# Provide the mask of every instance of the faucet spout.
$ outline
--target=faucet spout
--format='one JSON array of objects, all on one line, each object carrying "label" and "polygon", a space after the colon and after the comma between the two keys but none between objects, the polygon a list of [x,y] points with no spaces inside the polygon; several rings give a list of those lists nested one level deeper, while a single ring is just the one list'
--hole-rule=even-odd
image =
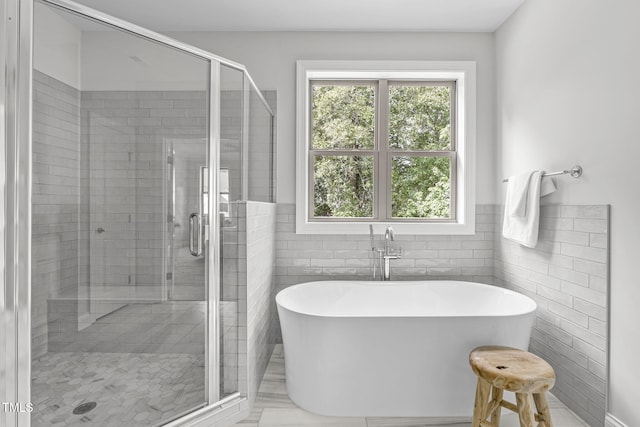
[{"label": "faucet spout", "polygon": [[385,233],[385,245],[384,249],[380,254],[383,262],[382,271],[382,280],[390,280],[390,260],[402,258],[401,252],[400,248],[394,248],[391,242],[395,241],[394,240],[394,236],[393,229],[391,226],[387,226]]}]

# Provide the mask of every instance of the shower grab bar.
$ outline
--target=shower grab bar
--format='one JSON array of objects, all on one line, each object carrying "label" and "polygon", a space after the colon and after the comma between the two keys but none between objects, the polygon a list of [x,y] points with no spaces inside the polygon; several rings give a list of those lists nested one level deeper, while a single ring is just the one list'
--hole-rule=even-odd
[{"label": "shower grab bar", "polygon": [[[201,234],[201,216],[197,213],[192,213],[189,218],[189,248],[191,255],[196,257],[202,255]],[[194,231],[195,233],[195,240],[194,237]]]},{"label": "shower grab bar", "polygon": [[[568,170],[565,170],[554,172],[545,173],[541,176],[545,177],[556,176],[560,175],[569,174],[574,178],[579,178],[582,174],[583,170],[581,166],[577,165],[572,168]],[[508,180],[510,179],[506,178],[501,181],[504,183],[510,181]]]}]

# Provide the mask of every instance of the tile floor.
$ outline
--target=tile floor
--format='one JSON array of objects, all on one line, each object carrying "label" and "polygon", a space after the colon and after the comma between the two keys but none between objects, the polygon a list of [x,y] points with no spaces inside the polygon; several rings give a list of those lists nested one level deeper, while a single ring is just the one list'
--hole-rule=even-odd
[{"label": "tile floor", "polygon": [[[178,414],[198,406],[204,402],[204,356],[189,354],[160,354],[62,352],[46,354],[32,364],[32,401],[35,408],[31,415],[32,426],[69,426],[92,425],[108,427],[154,425],[170,420]],[[73,415],[73,409],[84,402],[97,402],[96,408],[83,415]]]},{"label": "tile floor", "polygon": [[[471,423],[466,420],[422,418],[342,417],[329,417],[317,415],[306,411],[298,407],[288,398],[286,390],[284,366],[284,357],[281,345],[277,345],[272,356],[259,390],[258,396],[253,409],[249,417],[236,425],[236,427],[421,427],[425,426],[434,427],[438,426],[447,427],[470,427]],[[549,398],[554,427],[584,427],[588,426],[552,395]],[[519,427],[517,415],[508,413],[504,410],[501,425],[503,427]]]},{"label": "tile floor", "polygon": [[[115,426],[144,426],[163,424],[181,413],[195,408],[204,402],[205,371],[204,366],[204,326],[206,303],[198,301],[171,301],[163,303],[141,303],[129,304],[103,317],[82,331],[62,333],[49,333],[50,352],[32,362],[32,401],[35,407],[32,417],[32,426],[76,426],[80,425]],[[237,389],[237,318],[237,303],[222,302],[224,359],[222,394]],[[97,402],[96,408],[83,415],[73,415],[73,409],[84,402]]]},{"label": "tile floor", "polygon": [[206,301],[169,301],[161,303],[129,303],[114,311],[101,317],[89,326],[79,331],[72,327],[58,333],[54,324],[50,324],[48,338],[48,352],[146,353],[163,353],[200,354],[204,352],[204,336],[206,312]]}]

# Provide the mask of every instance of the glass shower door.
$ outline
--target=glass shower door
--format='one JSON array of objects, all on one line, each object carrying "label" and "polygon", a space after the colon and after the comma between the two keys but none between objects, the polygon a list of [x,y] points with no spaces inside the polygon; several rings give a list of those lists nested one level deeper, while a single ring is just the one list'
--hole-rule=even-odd
[{"label": "glass shower door", "polygon": [[210,325],[208,281],[208,245],[205,239],[207,195],[205,166],[209,164],[210,60],[97,21],[47,3],[36,3],[34,13],[34,128],[32,276],[32,341],[31,398],[35,405],[31,418],[33,426],[90,424],[95,425],[159,425],[210,403],[219,395],[218,385],[212,390],[208,377]]}]

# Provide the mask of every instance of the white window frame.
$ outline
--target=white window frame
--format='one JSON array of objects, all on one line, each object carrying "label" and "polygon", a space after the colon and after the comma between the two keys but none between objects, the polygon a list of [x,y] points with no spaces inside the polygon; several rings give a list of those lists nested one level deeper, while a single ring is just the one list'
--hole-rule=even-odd
[{"label": "white window frame", "polygon": [[[471,61],[333,61],[299,60],[297,62],[296,123],[297,150],[296,159],[296,234],[365,234],[369,232],[368,224],[373,224],[375,233],[380,233],[389,225],[393,226],[396,233],[400,234],[467,235],[475,233],[475,179],[476,91],[475,62]],[[326,221],[315,221],[310,218],[310,180],[309,175],[310,120],[310,94],[309,85],[311,80],[365,80],[367,79],[410,80],[437,81],[455,80],[457,113],[456,127],[457,145],[456,173],[455,177],[456,189],[455,193],[456,219],[452,222],[434,222],[426,219],[422,222],[391,221],[380,222],[364,219],[350,219]]]}]

